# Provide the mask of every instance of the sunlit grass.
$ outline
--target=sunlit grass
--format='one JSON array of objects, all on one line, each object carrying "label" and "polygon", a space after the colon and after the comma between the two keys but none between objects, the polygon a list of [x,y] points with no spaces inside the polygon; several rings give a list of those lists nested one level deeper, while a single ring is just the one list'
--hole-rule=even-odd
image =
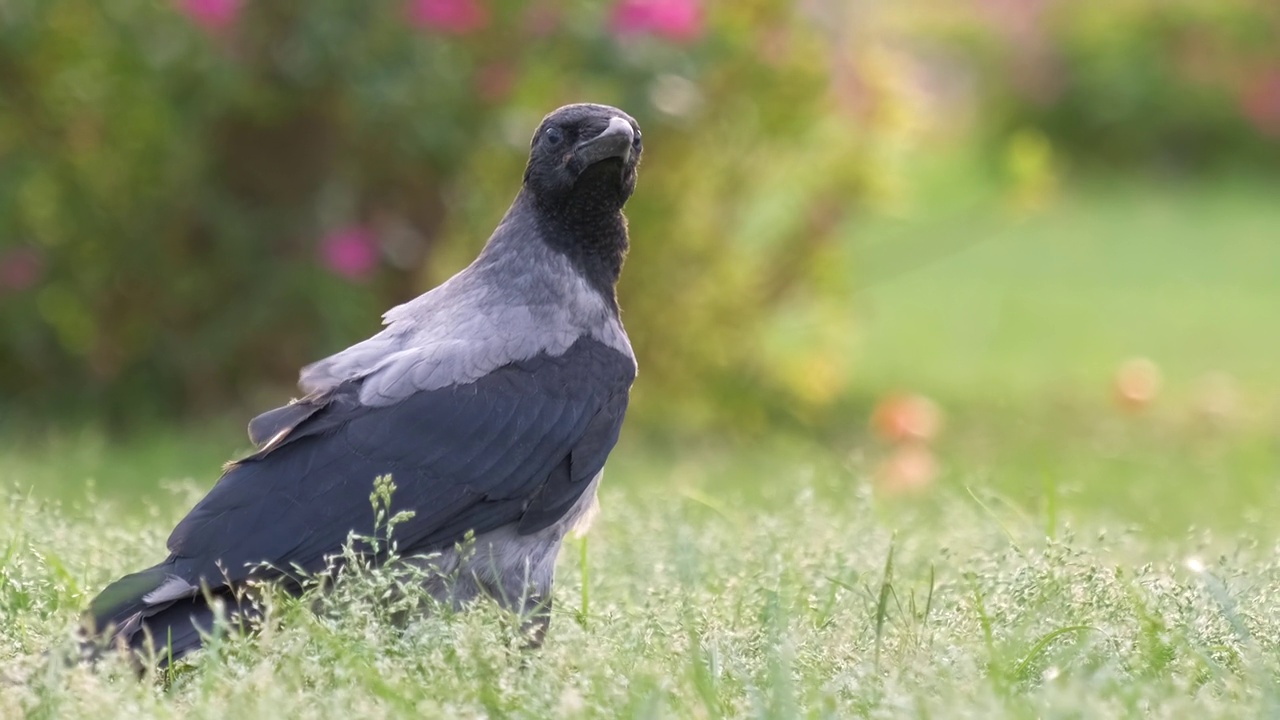
[{"label": "sunlit grass", "polygon": [[918,386],[948,402],[1033,404],[1104,397],[1114,368],[1129,355],[1148,355],[1164,369],[1170,396],[1190,399],[1203,375],[1217,370],[1234,376],[1251,406],[1278,408],[1280,334],[1268,330],[1280,310],[1280,284],[1275,280],[1280,261],[1280,208],[1267,184],[1205,183],[1192,185],[1112,182],[1074,187],[1056,203],[1031,216],[1014,215],[988,197],[963,201],[950,208],[943,190],[921,200],[917,213],[899,218],[869,217],[854,232],[866,248],[851,271],[863,276],[856,380],[862,387]]},{"label": "sunlit grass", "polygon": [[119,572],[153,559],[171,517],[159,517],[127,530],[115,527],[113,506],[73,511],[14,495],[3,505],[5,563],[0,570],[0,613],[7,659],[1,660],[3,717],[408,717],[621,717],[1079,716],[1253,717],[1274,710],[1280,619],[1280,565],[1267,546],[1200,533],[1171,544],[1120,530],[1058,528],[1054,541],[1045,537],[1043,519],[942,489],[929,509],[876,499],[867,483],[848,472],[797,470],[770,480],[764,504],[727,493],[714,509],[671,488],[616,487],[605,493],[602,519],[585,542],[573,540],[561,558],[554,625],[544,648],[527,651],[517,621],[486,605],[471,613],[427,617],[400,629],[372,611],[386,584],[369,577],[344,593],[343,604],[316,614],[306,605],[276,598],[260,635],[222,637],[178,673],[137,682],[123,664],[67,668],[44,659],[46,649],[68,645],[77,613],[93,591]]}]

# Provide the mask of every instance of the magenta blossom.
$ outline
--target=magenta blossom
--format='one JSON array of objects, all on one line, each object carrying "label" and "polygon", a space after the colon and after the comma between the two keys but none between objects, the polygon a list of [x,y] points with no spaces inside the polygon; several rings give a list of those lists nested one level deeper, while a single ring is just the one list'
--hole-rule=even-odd
[{"label": "magenta blossom", "polygon": [[453,35],[465,35],[483,28],[489,23],[489,11],[481,0],[411,0],[406,7],[406,15],[410,23],[420,28]]},{"label": "magenta blossom", "polygon": [[0,252],[0,291],[18,292],[32,288],[39,280],[44,270],[44,259],[40,252],[34,248],[28,247],[19,247]]},{"label": "magenta blossom", "polygon": [[613,32],[620,36],[640,34],[651,34],[676,42],[691,42],[701,36],[704,30],[704,17],[700,0],[621,0],[614,5],[610,22]]},{"label": "magenta blossom", "polygon": [[212,33],[217,33],[225,30],[235,23],[241,9],[241,0],[177,0],[178,9],[186,15],[196,24],[206,31]]},{"label": "magenta blossom", "polygon": [[319,250],[322,263],[334,273],[349,280],[358,281],[366,280],[377,267],[379,251],[376,236],[371,229],[361,226],[352,226],[337,230],[327,235],[321,242]]}]

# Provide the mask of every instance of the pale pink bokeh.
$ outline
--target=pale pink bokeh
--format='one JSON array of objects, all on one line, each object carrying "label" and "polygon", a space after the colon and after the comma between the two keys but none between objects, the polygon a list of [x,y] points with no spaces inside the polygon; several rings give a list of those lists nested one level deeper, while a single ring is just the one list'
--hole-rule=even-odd
[{"label": "pale pink bokeh", "polygon": [[980,18],[987,23],[1008,41],[1012,55],[1009,66],[1011,85],[1018,94],[1035,103],[1045,106],[1052,104],[1061,96],[1066,79],[1052,49],[1052,44],[1047,38],[1052,21],[1052,11],[1060,0],[974,0]]},{"label": "pale pink bokeh", "polygon": [[419,28],[447,34],[466,35],[486,27],[490,18],[488,8],[479,0],[411,0],[406,7],[406,15],[409,22]]},{"label": "pale pink bokeh", "polygon": [[483,99],[490,102],[497,102],[506,98],[515,86],[516,74],[514,69],[510,64],[502,62],[496,62],[485,65],[478,70],[475,79],[475,86],[477,94]]},{"label": "pale pink bokeh", "polygon": [[1243,114],[1259,132],[1274,138],[1280,138],[1280,68],[1274,68],[1262,73],[1246,84],[1241,94],[1239,101]]},{"label": "pale pink bokeh", "polygon": [[378,265],[379,253],[376,235],[371,229],[363,226],[351,226],[331,232],[321,242],[319,249],[320,259],[329,270],[340,276],[352,281],[361,281],[369,278]]},{"label": "pale pink bokeh", "polygon": [[0,252],[0,291],[18,292],[29,289],[38,283],[43,274],[44,266],[44,259],[40,252],[34,248],[28,247],[19,247]]},{"label": "pale pink bokeh", "polygon": [[649,34],[677,42],[691,42],[701,37],[705,28],[703,9],[700,0],[620,0],[613,7],[610,20],[611,29],[617,35],[622,36],[642,34]]},{"label": "pale pink bokeh", "polygon": [[178,9],[204,30],[213,33],[221,32],[232,26],[238,17],[242,6],[242,0],[177,0]]},{"label": "pale pink bokeh", "polygon": [[542,1],[532,3],[526,10],[524,17],[524,28],[529,35],[540,38],[549,36],[555,33],[562,23],[561,10],[555,6]]}]

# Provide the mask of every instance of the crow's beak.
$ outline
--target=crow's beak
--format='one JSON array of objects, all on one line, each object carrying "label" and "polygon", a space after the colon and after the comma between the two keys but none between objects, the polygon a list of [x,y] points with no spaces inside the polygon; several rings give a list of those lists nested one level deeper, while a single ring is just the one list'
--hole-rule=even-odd
[{"label": "crow's beak", "polygon": [[584,168],[606,159],[619,158],[626,164],[631,158],[635,133],[630,123],[623,118],[613,117],[604,131],[595,137],[581,143],[575,148],[574,153],[579,167]]}]

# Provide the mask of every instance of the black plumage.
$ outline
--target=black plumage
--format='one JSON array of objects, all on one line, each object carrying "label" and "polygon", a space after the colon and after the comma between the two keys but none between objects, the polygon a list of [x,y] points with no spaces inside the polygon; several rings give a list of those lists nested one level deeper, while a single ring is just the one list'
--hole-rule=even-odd
[{"label": "black plumage", "polygon": [[[120,626],[136,613],[170,608],[149,605],[142,599],[173,576],[198,586],[202,581],[225,599],[230,595],[220,590],[254,578],[319,573],[352,532],[368,538],[376,534],[374,510],[369,498],[375,477],[389,474],[397,481],[390,512],[413,511],[413,517],[397,526],[394,534],[403,554],[427,553],[449,547],[469,531],[479,535],[514,522],[525,535],[544,529],[577,501],[616,443],[627,405],[627,394],[607,390],[630,387],[636,369],[628,359],[597,341],[583,337],[560,357],[539,356],[507,365],[475,382],[417,393],[394,405],[369,409],[358,402],[359,382],[346,383],[327,394],[302,401],[312,411],[279,441],[230,466],[209,494],[178,524],[167,542],[171,554],[164,563],[107,587],[90,608],[95,627]],[[203,596],[181,601],[210,619]]]}]

